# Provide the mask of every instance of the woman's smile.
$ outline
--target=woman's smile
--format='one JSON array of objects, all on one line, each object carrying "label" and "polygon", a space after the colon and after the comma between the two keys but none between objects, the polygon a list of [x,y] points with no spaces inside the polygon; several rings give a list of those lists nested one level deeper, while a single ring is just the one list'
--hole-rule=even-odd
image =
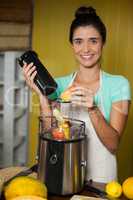
[{"label": "woman's smile", "polygon": [[89,54],[85,55],[80,55],[81,58],[87,61],[93,58],[94,54]]},{"label": "woman's smile", "polygon": [[78,28],[77,28],[74,33],[73,40],[73,48],[76,60],[77,60],[80,65],[80,66],[85,67],[92,67],[98,64],[101,57],[103,44],[102,43],[102,39],[98,31],[92,26],[82,26]]}]

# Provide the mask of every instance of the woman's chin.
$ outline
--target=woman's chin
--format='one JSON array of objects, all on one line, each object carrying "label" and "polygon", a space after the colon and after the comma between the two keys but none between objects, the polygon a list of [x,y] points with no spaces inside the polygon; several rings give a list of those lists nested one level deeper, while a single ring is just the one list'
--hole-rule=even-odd
[{"label": "woman's chin", "polygon": [[84,64],[80,66],[83,66],[81,67],[87,68],[91,68],[95,67],[95,64]]}]

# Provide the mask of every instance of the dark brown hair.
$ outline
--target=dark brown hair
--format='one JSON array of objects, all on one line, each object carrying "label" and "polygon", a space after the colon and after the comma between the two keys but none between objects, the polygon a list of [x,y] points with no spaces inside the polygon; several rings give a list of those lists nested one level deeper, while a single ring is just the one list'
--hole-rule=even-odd
[{"label": "dark brown hair", "polygon": [[92,7],[80,7],[76,10],[75,14],[75,18],[72,22],[71,26],[70,27],[69,39],[70,43],[73,43],[73,34],[75,30],[76,29],[81,26],[86,26],[91,25],[95,28],[97,29],[97,30],[100,34],[101,35],[103,44],[106,42],[106,28],[104,24],[100,18],[96,13],[95,9]]}]

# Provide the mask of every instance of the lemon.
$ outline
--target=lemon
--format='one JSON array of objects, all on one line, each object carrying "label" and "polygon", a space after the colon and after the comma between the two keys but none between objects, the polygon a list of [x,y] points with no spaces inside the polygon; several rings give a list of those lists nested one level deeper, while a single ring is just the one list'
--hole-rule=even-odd
[{"label": "lemon", "polygon": [[128,178],[124,181],[122,185],[123,193],[128,199],[133,199],[133,177],[130,177]]},{"label": "lemon", "polygon": [[10,199],[13,200],[46,200],[48,199],[36,196],[31,195],[27,195],[25,196],[21,196]]},{"label": "lemon", "polygon": [[41,183],[40,181],[36,179],[31,177],[23,176],[24,177],[19,177],[15,178],[5,187],[4,192],[4,193],[6,200],[11,200],[13,198],[24,195],[32,195],[39,196],[45,198],[47,198],[47,189],[45,185],[46,184]]},{"label": "lemon", "polygon": [[116,181],[112,181],[108,183],[107,182],[105,189],[106,193],[110,196],[116,198],[121,196],[122,192],[122,188],[121,184],[120,184]]}]

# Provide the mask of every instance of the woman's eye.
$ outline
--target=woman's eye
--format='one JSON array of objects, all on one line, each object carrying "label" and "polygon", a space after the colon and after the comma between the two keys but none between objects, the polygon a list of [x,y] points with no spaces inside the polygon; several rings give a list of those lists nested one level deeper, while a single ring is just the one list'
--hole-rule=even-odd
[{"label": "woman's eye", "polygon": [[78,45],[82,43],[82,41],[80,40],[74,40],[73,43]]},{"label": "woman's eye", "polygon": [[95,43],[96,45],[97,41],[96,39],[92,39],[91,41],[94,45]]}]

